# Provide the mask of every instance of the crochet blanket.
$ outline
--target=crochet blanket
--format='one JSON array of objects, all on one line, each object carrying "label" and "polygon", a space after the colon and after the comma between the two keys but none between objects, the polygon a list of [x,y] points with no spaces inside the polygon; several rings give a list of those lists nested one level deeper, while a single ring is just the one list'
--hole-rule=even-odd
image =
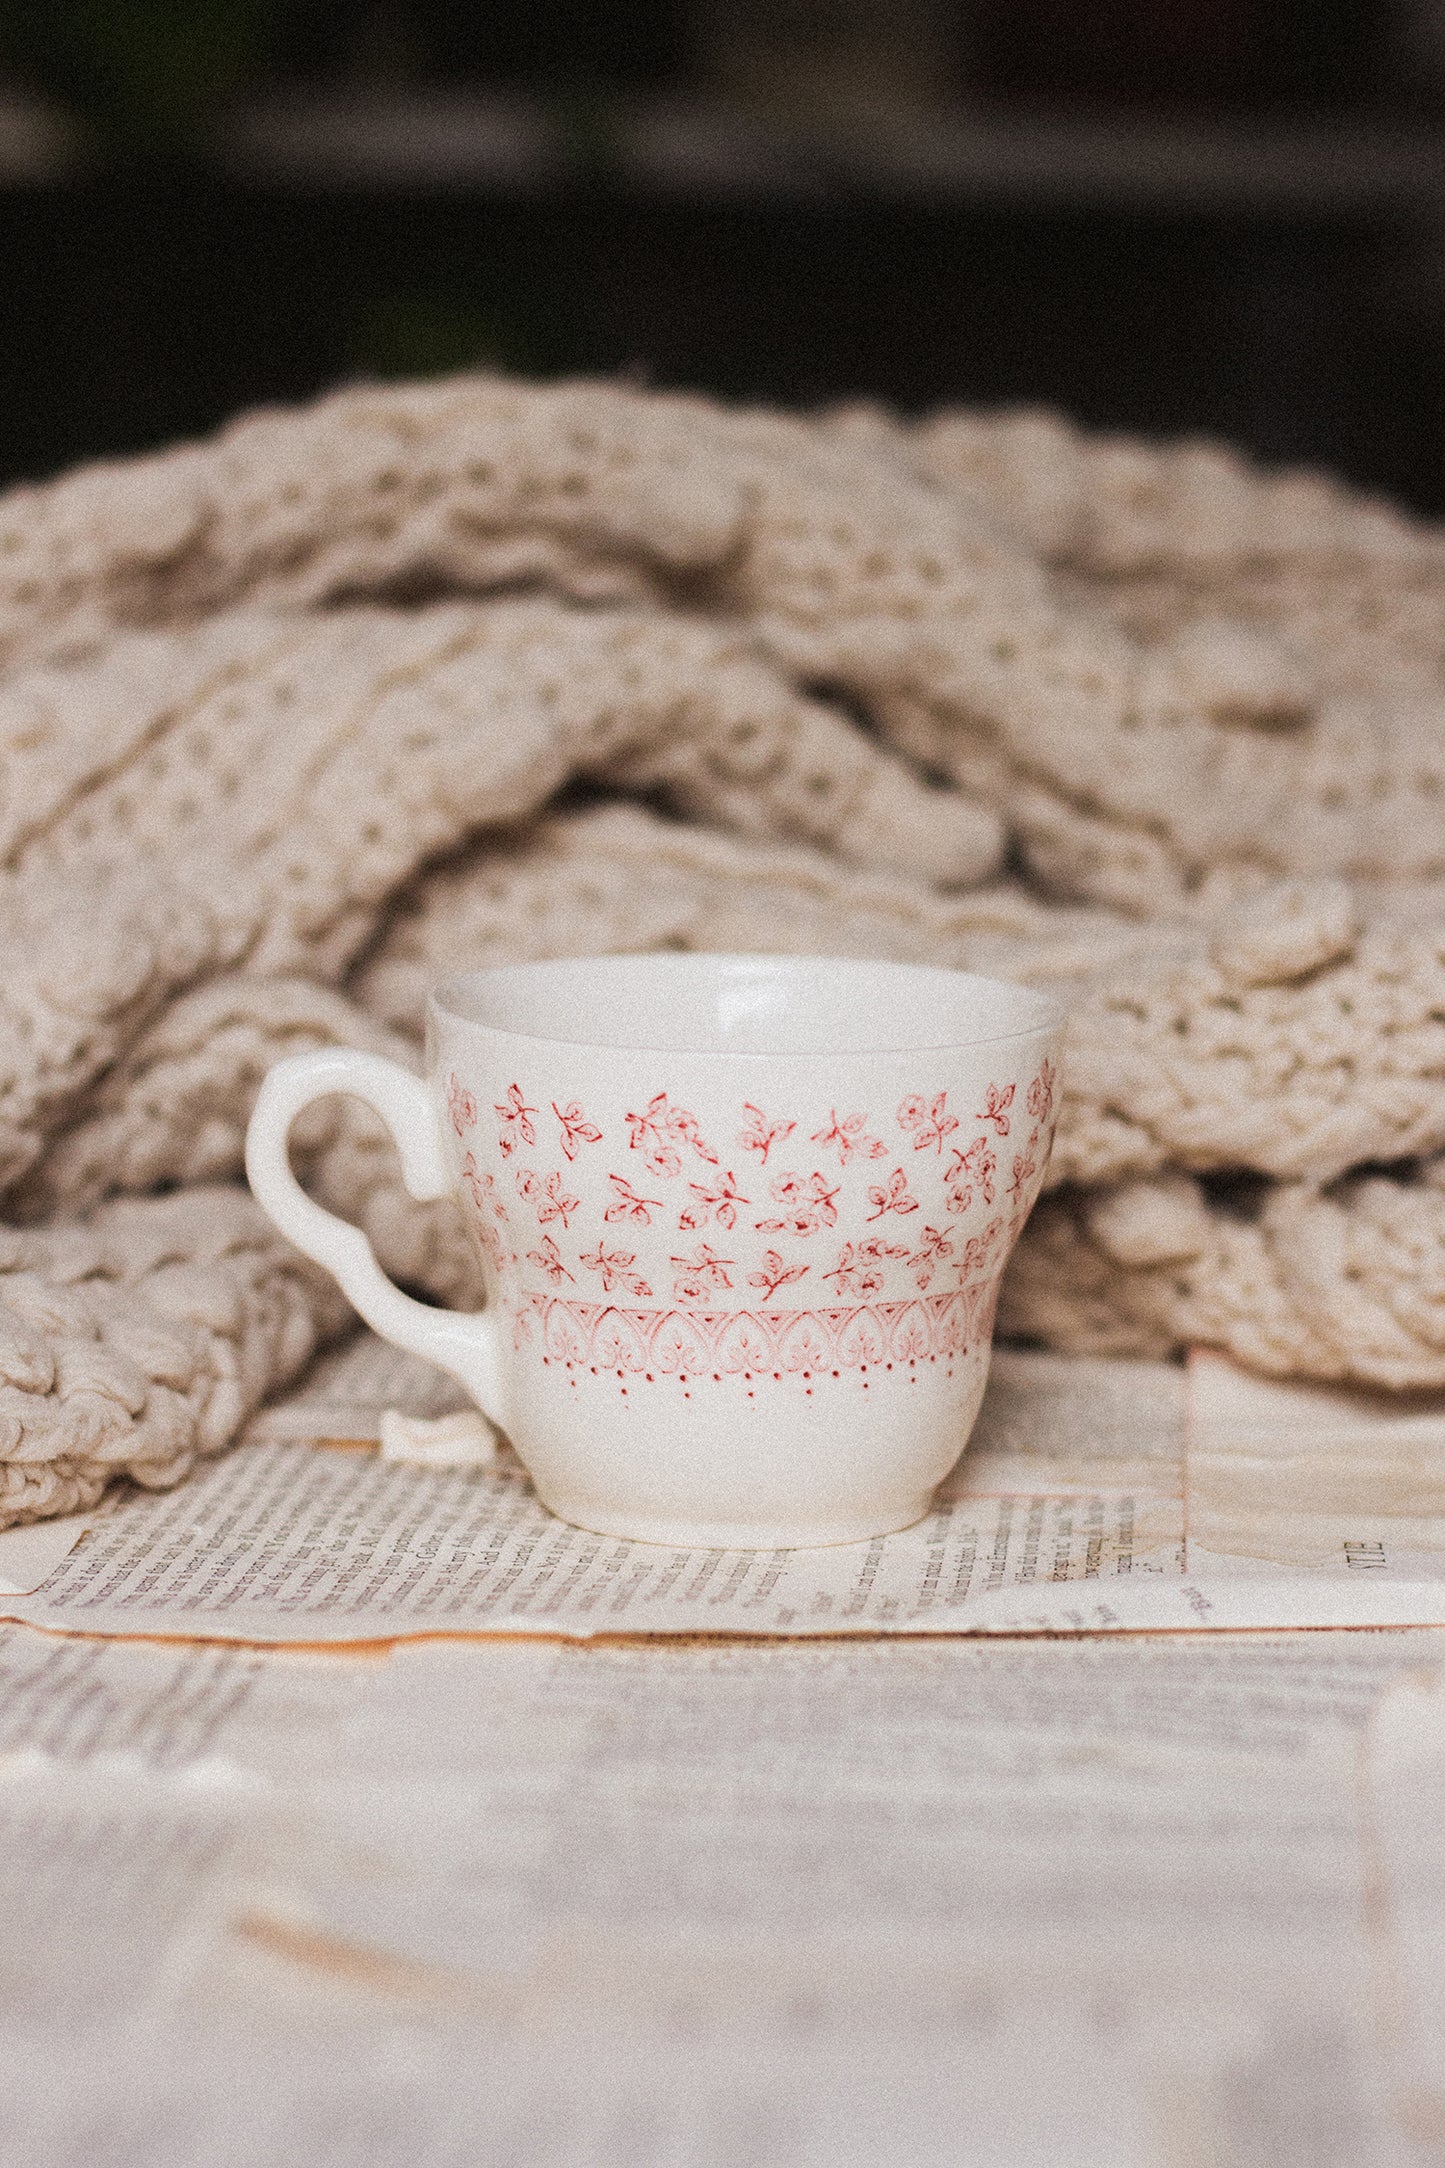
[{"label": "crochet blanket", "polygon": [[[348,1319],[336,1289],[271,1233],[239,1181],[244,1121],[266,1065],[291,1049],[344,1040],[417,1062],[424,990],[456,964],[652,946],[786,948],[940,960],[1058,985],[1073,1006],[1061,1126],[1047,1194],[1010,1269],[1000,1330],[1064,1349],[1159,1354],[1207,1341],[1264,1370],[1417,1387],[1445,1379],[1445,537],[1317,479],[1260,475],[1222,450],[1092,440],[1047,417],[947,414],[915,428],[862,408],[807,421],[615,387],[471,380],[336,395],[305,411],[251,415],[210,443],[89,470],[0,498],[0,1213],[0,1523],[87,1505],[116,1473],[164,1485],[222,1446]],[[477,1264],[452,1206],[415,1206],[369,1113],[334,1101],[299,1125],[297,1153],[314,1193],[364,1226],[393,1275],[454,1304],[478,1300]]]}]

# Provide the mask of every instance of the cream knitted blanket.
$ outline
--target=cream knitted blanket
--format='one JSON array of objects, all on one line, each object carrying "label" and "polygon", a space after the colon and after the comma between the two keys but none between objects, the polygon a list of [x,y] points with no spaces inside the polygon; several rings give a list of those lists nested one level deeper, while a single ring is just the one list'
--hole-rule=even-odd
[{"label": "cream knitted blanket", "polygon": [[[1001,1329],[1064,1348],[1159,1353],[1206,1340],[1263,1369],[1418,1386],[1445,1382],[1445,540],[1318,480],[1261,477],[1222,451],[1091,441],[1048,419],[949,415],[912,430],[868,410],[803,421],[615,388],[472,381],[338,395],[307,411],[250,416],[209,444],[81,473],[0,499],[0,869],[7,934],[0,977],[0,1522],[78,1507],[118,1472],[163,1485],[215,1450],[347,1320],[335,1290],[272,1235],[238,1182],[244,1121],[263,1069],[286,1050],[341,1039],[416,1059],[421,999],[433,975],[460,962],[651,946],[776,947],[939,959],[1059,984],[1074,1006],[1062,1123],[1047,1196],[1010,1272]],[[315,1193],[365,1226],[393,1274],[454,1303],[477,1299],[476,1267],[452,1207],[411,1204],[371,1118],[347,1101],[315,1110],[298,1142]]]}]

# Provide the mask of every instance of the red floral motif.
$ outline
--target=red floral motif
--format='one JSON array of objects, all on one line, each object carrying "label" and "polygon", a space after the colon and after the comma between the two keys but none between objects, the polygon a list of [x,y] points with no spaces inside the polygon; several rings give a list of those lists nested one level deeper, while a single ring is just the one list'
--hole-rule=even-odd
[{"label": "red floral motif", "polygon": [[549,1235],[541,1237],[540,1249],[527,1253],[528,1261],[538,1267],[555,1286],[564,1279],[575,1282],[575,1276],[566,1268],[553,1238]]},{"label": "red floral motif", "polygon": [[838,1216],[835,1200],[839,1192],[837,1185],[829,1189],[825,1175],[815,1171],[807,1177],[794,1173],[784,1173],[773,1180],[769,1190],[773,1200],[783,1208],[781,1216],[759,1220],[755,1224],[760,1231],[806,1236],[820,1230],[822,1226],[836,1224]]},{"label": "red floral motif", "polygon": [[463,1086],[453,1071],[449,1076],[446,1089],[446,1100],[452,1124],[457,1135],[461,1137],[466,1129],[474,1125],[477,1119],[477,1103],[472,1092]]},{"label": "red floral motif", "polygon": [[960,1128],[959,1119],[946,1111],[947,1092],[939,1092],[930,1103],[918,1095],[908,1095],[900,1104],[897,1117],[900,1127],[913,1133],[915,1151],[931,1149],[941,1152],[944,1138]]},{"label": "red floral motif", "polygon": [[776,1361],[780,1369],[795,1376],[800,1373],[805,1378],[820,1371],[828,1371],[838,1367],[834,1360],[836,1350],[825,1320],[811,1311],[781,1312],[782,1318],[788,1321],[778,1333],[776,1343]]},{"label": "red floral motif", "polygon": [[846,1167],[854,1155],[872,1160],[886,1156],[888,1149],[885,1142],[867,1133],[867,1113],[857,1113],[840,1118],[835,1108],[830,1110],[829,1126],[812,1135],[810,1140],[824,1149],[837,1149],[841,1165]]},{"label": "red floral motif", "polygon": [[666,1092],[654,1096],[642,1114],[628,1112],[624,1117],[629,1130],[629,1148],[643,1152],[648,1172],[663,1176],[677,1176],[682,1166],[681,1148],[686,1147],[708,1164],[718,1165],[718,1157],[702,1137],[696,1118],[686,1110],[671,1104]]},{"label": "red floral motif", "polygon": [[[672,1336],[652,1349],[653,1365],[683,1376],[702,1359],[698,1337],[684,1322],[753,1315],[721,1305],[757,1302],[757,1319],[814,1320],[814,1312],[775,1312],[777,1300],[810,1274],[830,1297],[868,1309],[842,1356],[835,1327],[799,1322],[787,1348],[772,1347],[774,1370],[809,1369],[825,1340],[835,1362],[865,1364],[867,1348],[886,1344],[898,1299],[934,1302],[936,1288],[956,1288],[979,1308],[1039,1186],[1057,1108],[1058,1076],[1053,1061],[1044,1061],[1031,1081],[988,1085],[980,1133],[967,1146],[953,1141],[963,1125],[949,1110],[947,1093],[907,1095],[899,1103],[897,1120],[923,1158],[900,1165],[861,1112],[833,1107],[810,1141],[839,1173],[782,1168],[765,1177],[767,1201],[753,1205],[731,1169],[723,1170],[693,1114],[661,1091],[626,1118],[636,1177],[596,1169],[606,1231],[591,1252],[562,1251],[546,1228],[568,1229],[592,1198],[582,1182],[573,1196],[568,1173],[536,1167],[537,1112],[514,1081],[498,1106],[500,1155],[539,1229],[522,1268],[558,1302],[591,1276],[599,1298],[629,1304],[671,1294]],[[461,1177],[476,1204],[483,1252],[504,1275],[518,1266],[495,1177],[467,1151]],[[777,1147],[803,1133],[802,1123],[745,1101],[736,1142],[767,1168]],[[579,1097],[549,1101],[567,1163],[604,1138]],[[676,1228],[692,1242],[669,1259],[641,1246],[641,1233],[665,1253],[666,1198],[640,1188],[642,1166],[670,1180],[684,1175]],[[806,1241],[834,1230],[832,1269],[787,1260],[781,1238]],[[712,1350],[712,1368],[734,1370],[761,1359],[749,1325],[737,1345]],[[740,1259],[709,1246],[720,1230],[747,1244],[744,1227],[755,1228],[773,1244]],[[476,1117],[475,1101],[452,1074],[446,1104],[458,1134]],[[994,1209],[986,1229],[966,1241],[958,1219],[980,1202]],[[1026,1100],[1033,1125],[1025,1140],[1009,1130]],[[942,1352],[915,1316],[909,1343]],[[874,1229],[891,1217],[903,1223],[894,1242]],[[609,1361],[623,1362],[617,1349],[642,1327],[627,1323]],[[517,1163],[524,1144],[535,1147],[530,1162]],[[635,1321],[639,1313],[627,1307],[615,1316]]]},{"label": "red floral motif", "polygon": [[926,1320],[910,1316],[895,1329],[893,1337],[893,1351],[896,1359],[912,1362],[926,1359],[932,1350]]},{"label": "red floral motif", "polygon": [[497,1193],[495,1178],[491,1173],[479,1170],[473,1152],[467,1151],[462,1164],[462,1177],[471,1194],[477,1213],[475,1225],[478,1238],[484,1253],[498,1271],[515,1260],[500,1229],[509,1216]]},{"label": "red floral motif", "polygon": [[918,1202],[909,1192],[906,1173],[900,1168],[895,1170],[886,1185],[869,1188],[868,1196],[875,1209],[867,1215],[868,1222],[872,1223],[890,1213],[905,1215],[919,1209]]},{"label": "red floral motif", "polygon": [[992,1123],[999,1138],[1007,1136],[1010,1130],[1010,1120],[1008,1112],[1015,1098],[1016,1085],[1011,1083],[1004,1092],[1000,1092],[998,1087],[992,1084],[987,1087],[985,1108],[976,1115],[976,1119]]},{"label": "red floral motif", "polygon": [[720,1290],[730,1290],[733,1284],[726,1269],[736,1264],[734,1259],[718,1258],[705,1243],[699,1245],[696,1254],[691,1258],[675,1256],[669,1260],[679,1273],[674,1285],[674,1300],[686,1303],[701,1301],[707,1294]]},{"label": "red floral motif", "polygon": [[561,1296],[530,1295],[527,1308],[545,1335],[546,1359],[569,1364],[586,1364],[597,1318],[604,1313],[602,1304],[583,1304]]},{"label": "red floral motif", "polygon": [[595,1334],[591,1350],[596,1368],[620,1373],[637,1369],[644,1345],[633,1320],[610,1309],[604,1313]]},{"label": "red floral motif", "polygon": [[1011,1177],[1007,1193],[1017,1211],[1023,1207],[1024,1194],[1038,1170],[1037,1151],[1038,1136],[1035,1131],[1022,1149],[1013,1156]]},{"label": "red floral motif", "polygon": [[880,1292],[884,1283],[881,1268],[886,1261],[907,1259],[909,1255],[908,1246],[887,1244],[875,1236],[855,1244],[847,1243],[840,1252],[838,1263],[832,1271],[821,1276],[835,1285],[839,1295],[852,1294],[867,1297]]},{"label": "red floral motif", "polygon": [[770,1121],[761,1109],[749,1102],[744,1102],[744,1113],[747,1119],[736,1141],[746,1150],[758,1152],[765,1166],[773,1144],[783,1142],[796,1128],[796,1121]]},{"label": "red floral motif", "polygon": [[938,1295],[820,1310],[758,1310],[736,1313],[622,1310],[552,1294],[532,1294],[526,1302],[546,1359],[573,1368],[587,1368],[649,1378],[795,1377],[953,1359],[986,1338],[992,1322],[985,1290],[960,1290]]},{"label": "red floral motif", "polygon": [[767,1370],[771,1366],[773,1342],[765,1327],[746,1312],[729,1323],[718,1341],[717,1358],[722,1369],[732,1375],[753,1375]]},{"label": "red floral motif", "polygon": [[503,1156],[510,1156],[521,1141],[532,1146],[536,1141],[536,1130],[531,1118],[537,1112],[536,1108],[526,1104],[519,1085],[514,1082],[508,1087],[505,1102],[494,1105],[501,1124],[499,1142]]},{"label": "red floral motif", "polygon": [[709,1365],[709,1350],[706,1342],[695,1329],[692,1313],[674,1311],[661,1314],[661,1325],[649,1332],[646,1328],[654,1321],[647,1318],[635,1320],[634,1330],[639,1323],[638,1344],[644,1355],[644,1366],[649,1356],[653,1372],[684,1377],[696,1374]]},{"label": "red floral motif", "polygon": [[601,1130],[586,1118],[578,1101],[571,1100],[561,1107],[552,1101],[552,1110],[561,1128],[561,1148],[569,1162],[574,1161],[579,1146],[584,1143],[597,1143],[603,1140]]},{"label": "red floral motif", "polygon": [[636,1262],[635,1254],[619,1251],[605,1252],[600,1241],[594,1253],[581,1255],[580,1262],[584,1269],[597,1272],[601,1277],[603,1292],[610,1293],[620,1287],[637,1298],[650,1298],[652,1291],[645,1279],[632,1270]]},{"label": "red floral motif", "polygon": [[988,1139],[980,1136],[965,1150],[954,1147],[954,1156],[945,1176],[947,1210],[954,1212],[965,1212],[971,1204],[976,1186],[985,1203],[991,1205],[994,1200],[994,1179],[997,1169],[996,1155]]},{"label": "red floral motif", "polygon": [[515,1180],[519,1194],[535,1208],[539,1225],[543,1226],[559,1218],[565,1228],[570,1225],[570,1215],[580,1210],[580,1199],[563,1194],[561,1172],[554,1172],[544,1179],[530,1169],[517,1169]]},{"label": "red floral motif", "polygon": [[1057,1069],[1046,1056],[1039,1072],[1030,1085],[1026,1101],[1027,1111],[1035,1122],[1041,1124],[1047,1120],[1053,1109],[1057,1082]]},{"label": "red floral motif", "polygon": [[769,1302],[781,1286],[794,1283],[806,1275],[811,1268],[806,1264],[787,1266],[777,1249],[769,1249],[764,1254],[760,1269],[748,1275],[748,1285],[761,1291]]},{"label": "red floral motif", "polygon": [[751,1201],[738,1190],[734,1173],[729,1171],[719,1177],[715,1187],[694,1183],[689,1185],[695,1203],[682,1209],[679,1218],[679,1232],[696,1232],[706,1227],[714,1220],[729,1231],[736,1226],[738,1207],[748,1205]]},{"label": "red floral motif", "polygon": [[872,1307],[862,1307],[854,1311],[838,1336],[837,1346],[841,1367],[865,1369],[883,1361],[888,1338],[886,1329]]},{"label": "red floral motif", "polygon": [[609,1223],[630,1220],[646,1225],[651,1225],[651,1209],[661,1209],[661,1200],[637,1195],[627,1180],[615,1174],[609,1174],[608,1179],[614,1191],[613,1200],[604,1213],[604,1220]]},{"label": "red floral motif", "polygon": [[926,1289],[932,1280],[935,1269],[946,1259],[950,1259],[954,1255],[952,1237],[944,1231],[930,1225],[925,1227],[923,1237],[918,1250],[908,1258],[908,1265],[920,1289]]},{"label": "red floral motif", "polygon": [[497,1192],[495,1177],[489,1172],[483,1172],[478,1167],[473,1152],[467,1151],[462,1164],[462,1177],[470,1191],[479,1213],[488,1209],[498,1222],[506,1222],[509,1215]]},{"label": "red floral motif", "polygon": [[986,1270],[993,1263],[999,1243],[1005,1232],[1005,1220],[1001,1217],[994,1217],[978,1235],[970,1238],[965,1244],[959,1262],[959,1272],[961,1281],[974,1277]]}]

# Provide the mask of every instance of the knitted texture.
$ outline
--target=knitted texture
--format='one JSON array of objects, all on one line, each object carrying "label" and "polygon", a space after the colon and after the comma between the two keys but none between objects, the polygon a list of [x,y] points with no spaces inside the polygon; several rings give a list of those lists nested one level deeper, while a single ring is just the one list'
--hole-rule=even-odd
[{"label": "knitted texture", "polygon": [[[422,998],[435,977],[464,963],[654,946],[768,948],[936,959],[1058,986],[1073,1012],[1052,1183],[1008,1276],[1001,1328],[1064,1348],[1160,1353],[1203,1339],[1275,1372],[1445,1384],[1445,612],[1445,544],[1433,533],[1312,479],[1261,477],[1225,453],[1089,441],[1046,417],[944,416],[913,430],[864,409],[809,422],[599,385],[536,388],[481,379],[336,396],[306,411],[246,417],[212,443],[74,475],[0,499],[0,1146],[0,1520],[87,1504],[114,1472],[167,1483],[215,1449],[347,1319],[334,1287],[270,1233],[238,1182],[245,1120],[265,1067],[291,1049],[343,1041],[418,1062]],[[314,1193],[364,1227],[395,1277],[450,1301],[478,1299],[477,1263],[454,1208],[413,1204],[373,1116],[352,1102],[323,1103],[297,1125],[297,1162]]]}]

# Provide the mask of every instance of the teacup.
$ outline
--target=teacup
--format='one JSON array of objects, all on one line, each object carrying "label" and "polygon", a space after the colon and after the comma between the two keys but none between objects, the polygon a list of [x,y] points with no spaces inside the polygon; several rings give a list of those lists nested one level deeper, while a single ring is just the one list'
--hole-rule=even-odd
[{"label": "teacup", "polygon": [[[333,1274],[377,1333],[449,1370],[514,1446],[545,1505],[564,1520],[606,1535],[677,1545],[788,1547],[853,1542],[911,1525],[964,1446],[984,1391],[1000,1275],[1041,1183],[1055,1125],[1060,1010],[1035,991],[950,970],[877,962],[747,955],[670,954],[545,962],[486,970],[442,984],[429,1002],[427,1082],[374,1055],[334,1048],[288,1058],[268,1073],[249,1128],[246,1164],[254,1193],[282,1231]],[[409,1298],[381,1273],[365,1236],[306,1197],[287,1163],[288,1129],[307,1102],[333,1092],[355,1093],[389,1123],[414,1197],[457,1196],[480,1244],[487,1303],[476,1315],[441,1311]]]}]

